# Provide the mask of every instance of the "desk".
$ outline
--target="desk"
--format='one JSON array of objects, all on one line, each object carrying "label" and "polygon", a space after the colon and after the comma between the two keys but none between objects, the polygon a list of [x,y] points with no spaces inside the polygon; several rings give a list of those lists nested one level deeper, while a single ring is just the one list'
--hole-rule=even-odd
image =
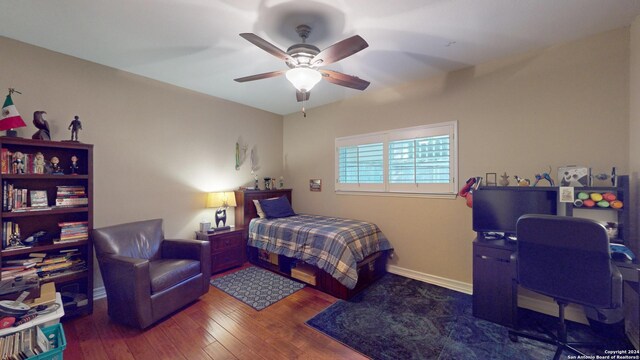
[{"label": "desk", "polygon": [[[486,240],[482,238],[476,238],[473,243],[473,315],[480,318],[513,328],[517,326],[517,268],[516,243],[503,240]],[[638,333],[639,313],[638,306],[640,267],[636,259],[636,263],[613,261],[623,275],[624,285],[625,328],[632,342],[638,347]]]}]

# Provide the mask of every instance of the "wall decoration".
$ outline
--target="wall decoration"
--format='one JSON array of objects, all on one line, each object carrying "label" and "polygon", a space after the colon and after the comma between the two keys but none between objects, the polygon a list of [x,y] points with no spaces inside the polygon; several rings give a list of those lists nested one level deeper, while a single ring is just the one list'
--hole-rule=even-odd
[{"label": "wall decoration", "polygon": [[558,174],[559,186],[564,186],[581,187],[590,185],[590,168],[580,166],[571,165],[564,167],[560,167],[558,170]]},{"label": "wall decoration", "polygon": [[311,191],[316,192],[320,192],[322,188],[321,181],[321,179],[310,179],[310,184],[309,182],[310,190]]},{"label": "wall decoration", "polygon": [[235,145],[235,153],[236,161],[235,168],[237,172],[245,161],[246,159],[247,148],[248,149],[247,145],[242,144],[242,138],[238,138],[238,140]]}]

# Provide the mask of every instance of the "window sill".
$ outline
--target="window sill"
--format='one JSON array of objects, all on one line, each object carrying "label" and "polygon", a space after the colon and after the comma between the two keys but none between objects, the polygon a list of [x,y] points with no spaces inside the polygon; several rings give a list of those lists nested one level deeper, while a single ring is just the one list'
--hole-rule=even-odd
[{"label": "window sill", "polygon": [[423,198],[444,199],[448,199],[453,200],[457,198],[457,194],[443,194],[421,193],[413,193],[391,192],[385,192],[363,191],[335,191],[335,194],[340,195],[367,196],[393,197],[414,198]]}]

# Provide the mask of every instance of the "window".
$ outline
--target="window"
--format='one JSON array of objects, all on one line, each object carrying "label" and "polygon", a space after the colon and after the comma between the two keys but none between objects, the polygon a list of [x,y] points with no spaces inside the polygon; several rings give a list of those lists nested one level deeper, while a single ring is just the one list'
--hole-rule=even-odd
[{"label": "window", "polygon": [[336,191],[352,191],[429,194],[456,194],[457,163],[456,122],[443,123],[340,138],[336,138]]}]

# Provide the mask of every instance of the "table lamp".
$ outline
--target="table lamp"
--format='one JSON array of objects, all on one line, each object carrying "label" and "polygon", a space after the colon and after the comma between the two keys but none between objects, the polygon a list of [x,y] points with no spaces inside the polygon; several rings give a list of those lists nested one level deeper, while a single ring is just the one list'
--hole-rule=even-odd
[{"label": "table lamp", "polygon": [[236,205],[235,195],[234,192],[212,192],[207,194],[207,198],[206,205],[207,208],[217,208],[215,215],[215,221],[216,227],[214,231],[228,230],[231,226],[225,226],[226,222],[226,209],[229,207],[235,207]]}]

